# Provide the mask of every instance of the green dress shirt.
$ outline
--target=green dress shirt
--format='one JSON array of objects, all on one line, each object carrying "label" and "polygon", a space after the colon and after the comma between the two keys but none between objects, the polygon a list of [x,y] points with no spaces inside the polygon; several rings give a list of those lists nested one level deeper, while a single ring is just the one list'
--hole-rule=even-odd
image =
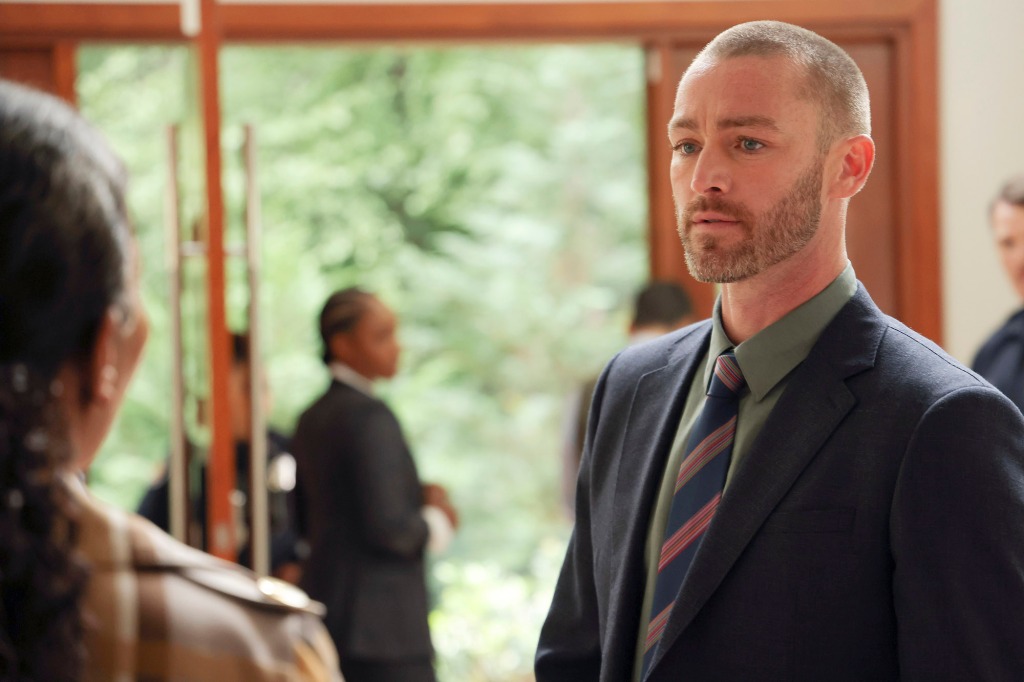
[{"label": "green dress shirt", "polygon": [[[842,273],[822,291],[759,333],[735,347],[736,358],[748,386],[740,396],[735,439],[723,497],[727,496],[729,482],[784,391],[791,373],[807,356],[823,330],[856,292],[857,282],[852,265],[848,263]],[[715,303],[709,351],[703,359],[704,371],[696,375],[691,385],[649,523],[645,557],[647,572],[633,681],[639,682],[646,638],[647,616],[651,606],[659,561],[678,471],[683,459],[685,442],[703,406],[718,355],[734,347],[724,330],[721,318],[721,298]]]}]

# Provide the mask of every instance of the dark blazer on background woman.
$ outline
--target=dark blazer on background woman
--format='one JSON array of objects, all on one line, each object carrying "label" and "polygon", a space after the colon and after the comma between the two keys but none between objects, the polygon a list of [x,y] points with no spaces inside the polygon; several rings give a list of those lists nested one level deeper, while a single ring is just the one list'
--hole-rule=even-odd
[{"label": "dark blazer on background woman", "polygon": [[424,497],[416,467],[395,415],[382,401],[336,379],[324,394],[301,415],[293,440],[293,451],[297,464],[296,498],[299,527],[309,545],[301,586],[327,607],[326,623],[344,665],[347,658],[378,661],[431,658],[433,653],[427,622],[428,606],[424,561],[429,529],[420,512]]}]

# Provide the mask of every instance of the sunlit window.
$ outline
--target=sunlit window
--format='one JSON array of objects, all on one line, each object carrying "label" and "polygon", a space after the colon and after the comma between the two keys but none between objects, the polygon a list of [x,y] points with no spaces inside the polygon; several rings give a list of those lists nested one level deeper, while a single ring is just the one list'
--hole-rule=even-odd
[{"label": "sunlit window", "polygon": [[[273,395],[272,424],[285,433],[326,384],[314,319],[332,290],[355,283],[375,291],[399,313],[404,354],[399,376],[381,390],[402,421],[423,478],[447,486],[464,523],[451,549],[429,566],[435,604],[431,622],[442,681],[531,680],[532,655],[570,529],[559,495],[561,429],[566,398],[624,343],[630,297],[647,277],[643,54],[639,48],[619,45],[384,49],[231,47],[221,54],[221,97],[229,239],[239,239],[242,210],[241,127],[252,124],[258,145],[264,252],[261,310],[266,365]],[[116,431],[93,470],[91,483],[100,495],[131,508],[167,456],[168,280],[163,267],[164,128],[187,117],[190,82],[187,51],[177,47],[82,47],[79,88],[81,110],[107,133],[132,170],[131,205],[142,245],[146,302],[154,324],[148,352]],[[243,324],[244,280],[230,269],[229,314],[231,325]]]}]

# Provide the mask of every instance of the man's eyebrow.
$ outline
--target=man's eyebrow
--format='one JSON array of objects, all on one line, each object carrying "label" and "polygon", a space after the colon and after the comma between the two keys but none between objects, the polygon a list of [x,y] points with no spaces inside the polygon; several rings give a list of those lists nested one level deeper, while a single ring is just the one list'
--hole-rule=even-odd
[{"label": "man's eyebrow", "polygon": [[695,121],[691,118],[676,117],[670,120],[668,127],[669,134],[673,131],[682,129],[695,130],[697,126]]},{"label": "man's eyebrow", "polygon": [[753,115],[720,120],[717,125],[717,129],[741,128],[763,128],[778,132],[779,129],[774,119],[770,117],[757,115]]},{"label": "man's eyebrow", "polygon": [[[756,115],[738,117],[723,119],[718,122],[716,127],[720,130],[734,128],[762,128],[778,132],[779,128],[772,117]],[[668,127],[670,133],[675,130],[696,130],[698,126],[694,118],[679,117],[671,120]]]}]

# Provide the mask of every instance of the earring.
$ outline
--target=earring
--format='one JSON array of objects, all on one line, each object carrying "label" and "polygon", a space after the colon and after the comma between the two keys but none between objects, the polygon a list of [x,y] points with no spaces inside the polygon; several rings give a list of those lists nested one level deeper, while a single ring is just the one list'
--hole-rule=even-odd
[{"label": "earring", "polygon": [[118,370],[112,365],[106,365],[101,368],[100,377],[100,383],[98,391],[99,396],[108,400],[113,397],[118,377]]}]

